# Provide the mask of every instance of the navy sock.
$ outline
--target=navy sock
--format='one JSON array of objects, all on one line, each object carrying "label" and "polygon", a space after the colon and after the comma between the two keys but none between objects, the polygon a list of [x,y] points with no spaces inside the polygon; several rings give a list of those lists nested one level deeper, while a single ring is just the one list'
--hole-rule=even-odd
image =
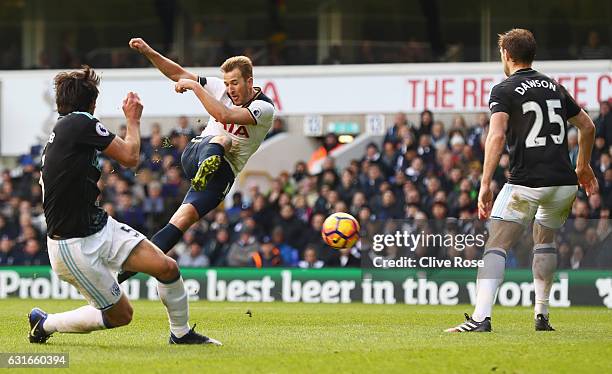
[{"label": "navy sock", "polygon": [[157,246],[165,253],[167,253],[179,242],[183,235],[183,232],[178,228],[169,222],[168,224],[154,235],[150,240]]}]

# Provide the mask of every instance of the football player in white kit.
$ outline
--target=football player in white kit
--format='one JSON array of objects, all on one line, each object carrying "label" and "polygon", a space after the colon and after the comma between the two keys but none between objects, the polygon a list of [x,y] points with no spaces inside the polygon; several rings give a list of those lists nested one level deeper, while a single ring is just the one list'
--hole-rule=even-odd
[{"label": "football player in white kit", "polygon": [[[252,154],[259,148],[272,124],[275,110],[271,99],[264,95],[260,88],[253,86],[253,68],[250,58],[243,56],[235,56],[227,59],[221,66],[223,79],[212,77],[200,77],[160,54],[139,37],[129,41],[130,47],[142,54],[167,77],[176,82],[175,89],[179,94],[192,90],[210,115],[209,122],[201,135],[194,138],[184,151],[181,160],[184,172],[191,180],[191,186],[182,204],[172,217],[169,223],[152,237],[151,241],[166,253],[173,248],[188,228],[220,203],[230,189],[236,176],[242,169]],[[125,272],[119,275],[119,283],[130,277],[135,273]]]}]

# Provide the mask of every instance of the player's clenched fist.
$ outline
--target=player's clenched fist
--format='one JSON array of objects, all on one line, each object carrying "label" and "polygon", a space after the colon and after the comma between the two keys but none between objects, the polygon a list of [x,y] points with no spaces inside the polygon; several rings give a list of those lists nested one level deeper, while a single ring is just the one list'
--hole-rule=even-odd
[{"label": "player's clenched fist", "polygon": [[178,93],[183,93],[187,91],[187,90],[191,90],[193,89],[193,85],[198,83],[190,79],[185,79],[183,78],[178,81],[175,85],[175,91]]},{"label": "player's clenched fist", "polygon": [[126,97],[123,101],[123,105],[122,108],[125,115],[128,120],[139,120],[142,114],[143,106],[137,93],[129,92]]},{"label": "player's clenched fist", "polygon": [[139,38],[132,38],[129,42],[129,47],[137,51],[142,54],[145,54],[152,50],[152,49],[143,39]]}]

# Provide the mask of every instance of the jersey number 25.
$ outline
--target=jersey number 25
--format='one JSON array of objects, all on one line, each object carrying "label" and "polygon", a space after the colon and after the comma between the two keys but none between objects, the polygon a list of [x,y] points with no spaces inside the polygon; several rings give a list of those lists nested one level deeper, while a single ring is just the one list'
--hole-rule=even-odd
[{"label": "jersey number 25", "polygon": [[[543,125],[543,114],[541,106],[535,101],[524,102],[522,106],[523,114],[532,111],[535,113],[535,120],[526,138],[525,144],[526,148],[541,147],[546,145],[547,138],[544,136],[537,136],[539,135]],[[554,100],[546,100],[548,112],[548,119],[550,124],[557,124],[560,128],[559,134],[555,135],[551,134],[550,136],[555,144],[562,144],[565,136],[565,125],[562,117],[554,111],[562,107],[560,100],[556,99]]]}]

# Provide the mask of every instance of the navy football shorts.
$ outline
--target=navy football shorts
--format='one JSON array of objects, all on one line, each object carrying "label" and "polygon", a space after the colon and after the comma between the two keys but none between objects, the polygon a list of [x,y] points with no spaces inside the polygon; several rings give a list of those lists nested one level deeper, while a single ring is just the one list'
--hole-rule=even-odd
[{"label": "navy football shorts", "polygon": [[[203,191],[196,191],[191,187],[183,200],[183,204],[191,204],[197,209],[200,218],[215,208],[222,202],[232,186],[235,179],[234,174],[228,162],[222,156],[222,162],[218,169],[211,178]],[[206,152],[206,146],[214,136],[197,136],[191,140],[183,152],[181,159],[182,168],[188,178],[192,179],[195,175],[201,162],[209,156]]]}]

